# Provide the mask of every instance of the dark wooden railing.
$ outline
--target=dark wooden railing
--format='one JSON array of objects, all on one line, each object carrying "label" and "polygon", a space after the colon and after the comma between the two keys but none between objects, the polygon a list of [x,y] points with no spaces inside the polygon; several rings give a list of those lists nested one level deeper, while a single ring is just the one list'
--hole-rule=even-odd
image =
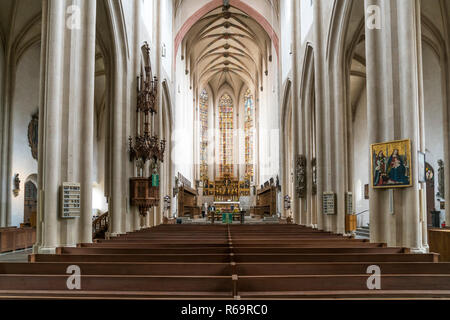
[{"label": "dark wooden railing", "polygon": [[105,236],[105,232],[108,230],[109,224],[109,214],[110,213],[106,212],[94,220],[92,225],[93,229],[93,239],[103,238],[104,240]]}]

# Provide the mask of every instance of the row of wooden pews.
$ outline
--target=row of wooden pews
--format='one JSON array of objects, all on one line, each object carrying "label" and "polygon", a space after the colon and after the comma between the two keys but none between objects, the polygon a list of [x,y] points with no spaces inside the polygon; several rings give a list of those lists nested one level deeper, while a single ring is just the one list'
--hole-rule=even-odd
[{"label": "row of wooden pews", "polygon": [[[92,244],[80,244],[75,248],[58,248],[55,255],[31,255],[28,263],[0,263],[0,298],[139,299],[282,299],[399,298],[450,298],[450,263],[438,263],[438,254],[411,254],[407,248],[388,248],[383,244],[353,239],[296,225],[260,225],[161,225],[157,227],[123,235],[107,240],[99,240]],[[368,290],[367,282],[371,274],[367,267],[377,265],[381,271],[381,290]],[[80,289],[69,290],[67,284],[70,275],[67,271],[69,267],[76,265],[81,272]]]}]

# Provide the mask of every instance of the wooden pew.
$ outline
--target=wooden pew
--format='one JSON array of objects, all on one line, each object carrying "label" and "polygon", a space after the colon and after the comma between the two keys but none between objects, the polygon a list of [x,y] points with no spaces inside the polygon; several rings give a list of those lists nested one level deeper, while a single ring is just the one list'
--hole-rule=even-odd
[{"label": "wooden pew", "polygon": [[24,294],[31,291],[54,291],[68,295],[79,295],[86,291],[103,298],[104,293],[109,292],[120,292],[125,297],[130,293],[142,292],[142,294],[148,297],[183,297],[187,298],[200,297],[226,297],[230,298],[232,295],[232,282],[230,276],[157,276],[150,275],[142,276],[134,276],[86,275],[81,277],[82,285],[82,292],[68,290],[67,285],[68,275],[32,275],[0,274],[0,297],[4,294],[14,291]]},{"label": "wooden pew", "polygon": [[24,228],[9,227],[5,228],[0,228],[0,253],[2,253],[24,249],[32,247],[36,240],[36,229],[32,228]]},{"label": "wooden pew", "polygon": [[[346,263],[326,262],[316,263],[237,263],[235,271],[239,276],[266,275],[318,275],[361,274],[366,274],[369,266],[374,265],[370,263],[350,262]],[[379,266],[382,274],[450,274],[450,263],[420,262],[415,263],[409,262],[380,262],[375,265]]]},{"label": "wooden pew", "polygon": [[[108,240],[101,240],[92,244],[80,244],[75,248],[58,248],[55,255],[30,255],[30,263],[0,264],[0,298],[93,298],[158,299],[162,298],[199,299],[215,298],[232,299],[236,296],[249,299],[296,298],[353,298],[450,297],[450,264],[438,263],[438,254],[409,254],[409,250],[401,248],[387,248],[385,244],[353,239],[294,225],[257,225],[206,226],[190,225],[166,225],[127,234]],[[65,287],[68,276],[65,271],[72,264],[78,265],[82,272],[82,291],[70,291]],[[367,290],[367,268],[374,264],[382,268],[382,291]]]},{"label": "wooden pew", "polygon": [[33,254],[29,256],[29,262],[69,262],[73,263],[84,262],[160,262],[176,262],[180,263],[184,262],[193,263],[193,262],[216,263],[230,262],[230,254],[115,254],[92,254],[86,255],[82,254],[78,255],[74,254],[64,255],[66,254],[57,255]]},{"label": "wooden pew", "polygon": [[378,253],[371,254],[367,253],[357,253],[349,254],[351,253],[342,254],[337,253],[333,254],[234,254],[234,261],[238,263],[251,262],[299,262],[368,262],[372,263],[387,262],[438,262],[438,254],[412,254],[400,253],[401,254],[390,253],[392,254]]},{"label": "wooden pew", "polygon": [[[139,263],[117,262],[112,262],[102,263],[98,262],[96,263],[79,263],[76,265],[80,267],[82,275],[159,275],[198,276],[227,276],[231,275],[231,263],[176,263],[172,262],[168,263],[145,262]],[[0,263],[0,274],[21,274],[64,275],[68,276],[66,272],[68,267],[73,263],[63,262],[37,262],[33,263]]]},{"label": "wooden pew", "polygon": [[[380,293],[373,293],[379,290],[369,290],[367,286],[368,274],[362,275],[303,275],[271,276],[239,276],[237,285],[240,298],[283,298],[328,297],[340,297],[344,295],[359,297],[369,297],[373,295],[380,295]],[[395,275],[381,275],[381,288],[383,291],[383,296],[396,295],[400,294],[403,298],[412,295],[450,297],[450,275],[444,275],[440,274],[423,276],[424,275],[409,275],[397,274]]]}]

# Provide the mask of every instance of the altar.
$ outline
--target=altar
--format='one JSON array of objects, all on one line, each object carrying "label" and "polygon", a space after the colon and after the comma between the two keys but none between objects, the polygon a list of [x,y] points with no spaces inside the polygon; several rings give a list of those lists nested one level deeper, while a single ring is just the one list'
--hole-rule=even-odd
[{"label": "altar", "polygon": [[[222,219],[222,223],[231,223],[234,221],[238,221],[242,219],[241,214],[240,206],[240,202],[236,201],[214,201],[213,204],[215,208],[215,212],[211,213],[215,215],[214,220],[218,221]],[[213,217],[209,216],[210,220]]]}]

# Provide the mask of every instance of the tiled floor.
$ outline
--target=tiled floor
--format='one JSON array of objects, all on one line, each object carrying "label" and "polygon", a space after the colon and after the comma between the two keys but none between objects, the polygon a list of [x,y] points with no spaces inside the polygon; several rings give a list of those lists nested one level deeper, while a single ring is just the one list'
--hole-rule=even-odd
[{"label": "tiled floor", "polygon": [[32,249],[28,249],[26,250],[22,250],[14,252],[8,253],[0,254],[0,262],[27,262],[28,260],[28,255],[32,253]]}]

